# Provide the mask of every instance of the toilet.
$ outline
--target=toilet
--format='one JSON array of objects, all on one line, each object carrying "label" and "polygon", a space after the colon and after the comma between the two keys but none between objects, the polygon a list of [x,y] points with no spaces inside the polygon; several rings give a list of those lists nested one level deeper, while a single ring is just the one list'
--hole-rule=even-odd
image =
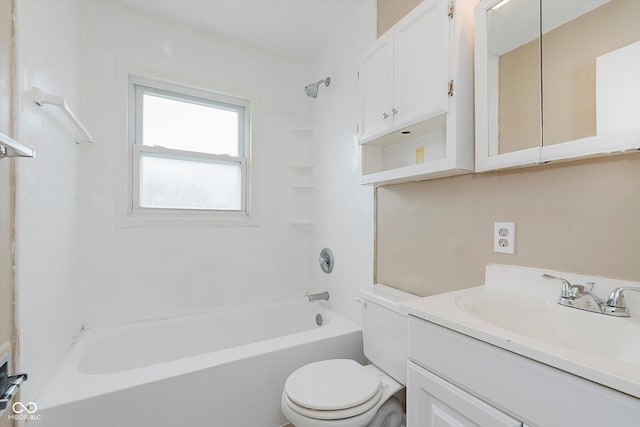
[{"label": "toilet", "polygon": [[364,354],[372,363],[364,366],[355,361],[347,359],[332,359],[311,363],[296,370],[287,378],[282,395],[281,408],[286,418],[296,427],[400,427],[404,417],[401,403],[398,397],[406,384],[407,340],[407,315],[399,308],[399,303],[418,297],[408,293],[382,285],[377,284],[361,289],[362,298],[358,299],[363,308],[363,336]]}]

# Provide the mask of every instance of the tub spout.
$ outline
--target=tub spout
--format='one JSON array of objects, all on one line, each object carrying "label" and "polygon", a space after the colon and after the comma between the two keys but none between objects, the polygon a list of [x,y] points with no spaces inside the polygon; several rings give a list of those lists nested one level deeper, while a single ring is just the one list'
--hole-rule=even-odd
[{"label": "tub spout", "polygon": [[323,291],[325,292],[314,294],[312,294],[308,295],[308,299],[311,303],[312,302],[319,300],[329,300],[329,292],[327,291]]}]

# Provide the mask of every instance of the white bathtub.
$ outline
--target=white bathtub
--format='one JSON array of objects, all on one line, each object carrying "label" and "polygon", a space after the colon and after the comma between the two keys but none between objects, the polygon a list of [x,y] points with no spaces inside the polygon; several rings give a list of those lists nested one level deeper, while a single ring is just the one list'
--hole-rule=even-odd
[{"label": "white bathtub", "polygon": [[[302,298],[195,316],[86,329],[74,345],[37,402],[40,419],[31,423],[40,427],[115,427],[142,426],[275,427],[287,423],[280,410],[281,391],[287,376],[297,368],[313,361],[330,358],[350,358],[363,361],[361,327],[318,303],[310,303]],[[323,326],[316,326],[316,314],[323,316]]]}]

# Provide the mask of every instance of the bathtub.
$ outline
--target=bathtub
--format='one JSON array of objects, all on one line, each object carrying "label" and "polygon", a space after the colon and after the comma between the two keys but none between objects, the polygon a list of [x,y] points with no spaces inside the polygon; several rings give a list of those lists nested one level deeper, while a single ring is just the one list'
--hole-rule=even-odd
[{"label": "bathtub", "polygon": [[[281,392],[287,376],[297,368],[311,362],[329,358],[349,358],[363,362],[361,326],[318,303],[309,303],[304,297],[193,316],[90,328],[86,329],[72,347],[37,402],[39,418],[28,425],[59,427],[142,427],[146,426],[276,427],[287,423],[280,410]],[[315,324],[318,313],[322,318],[322,327]]]}]

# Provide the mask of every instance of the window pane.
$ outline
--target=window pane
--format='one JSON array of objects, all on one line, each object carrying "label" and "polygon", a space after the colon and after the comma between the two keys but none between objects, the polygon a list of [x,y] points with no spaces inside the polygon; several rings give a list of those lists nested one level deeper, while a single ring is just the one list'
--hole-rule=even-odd
[{"label": "window pane", "polygon": [[239,156],[239,112],[209,105],[205,105],[171,99],[157,95],[143,93],[143,145],[150,146],[159,146],[172,149],[215,154],[226,154],[232,156]]},{"label": "window pane", "polygon": [[224,163],[159,157],[141,153],[140,162],[140,191],[139,202],[141,207],[152,208],[187,209],[228,210],[238,211],[242,209],[241,202],[241,165],[234,163]]}]

